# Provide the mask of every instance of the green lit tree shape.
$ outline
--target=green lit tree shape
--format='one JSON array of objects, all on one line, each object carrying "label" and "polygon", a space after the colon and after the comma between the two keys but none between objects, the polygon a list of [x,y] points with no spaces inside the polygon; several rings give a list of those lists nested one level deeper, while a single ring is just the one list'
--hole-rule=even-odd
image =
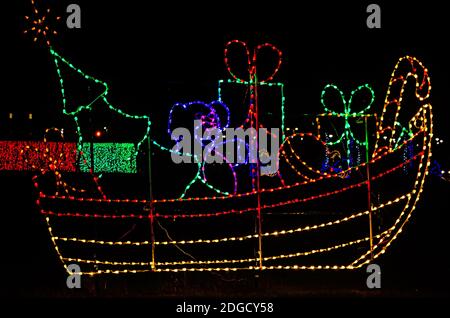
[{"label": "green lit tree shape", "polygon": [[[128,119],[141,120],[146,121],[147,127],[144,136],[138,140],[136,148],[135,156],[137,155],[144,142],[150,135],[151,121],[149,116],[145,115],[134,115],[127,113],[116,107],[106,98],[109,90],[108,84],[85,73],[63,57],[50,47],[50,52],[54,60],[59,80],[62,100],[62,110],[63,114],[73,118],[76,125],[78,140],[78,146],[77,144],[78,151],[82,151],[82,144],[85,137],[82,133],[79,116],[83,111],[92,111],[98,101],[103,101],[106,106],[112,111],[117,114]],[[64,79],[62,75],[60,63],[65,65],[86,79],[102,86],[103,86],[103,91],[94,98],[88,103],[84,105],[77,105],[74,110],[68,110],[66,94],[64,83]]]},{"label": "green lit tree shape", "polygon": [[[103,101],[108,108],[115,113],[126,118],[136,120],[144,120],[147,124],[147,128],[145,134],[139,140],[137,143],[136,150],[134,154],[134,158],[130,158],[130,160],[134,160],[144,143],[150,136],[151,121],[149,116],[145,115],[134,115],[124,112],[119,108],[114,106],[107,98],[109,87],[107,83],[87,74],[63,57],[50,46],[50,52],[54,60],[59,80],[62,100],[62,110],[63,114],[69,116],[74,120],[76,127],[78,139],[77,144],[77,148],[80,153],[83,151],[83,142],[86,138],[83,135],[80,123],[80,114],[85,111],[91,112],[95,106],[99,101]],[[68,109],[68,103],[64,83],[64,79],[61,70],[61,63],[65,65],[86,79],[94,83],[103,87],[102,92],[96,96],[88,103],[84,105],[79,105],[75,106],[73,111]],[[214,192],[220,195],[229,195],[230,193],[223,191],[214,187],[206,181],[204,179],[201,174],[201,164],[200,161],[197,165],[197,171],[194,177],[187,185],[180,197],[181,198],[185,197],[189,189],[198,181]],[[173,150],[160,144],[155,140],[151,138],[151,143],[163,151],[173,152]],[[186,154],[195,157],[195,154],[190,154]]]}]

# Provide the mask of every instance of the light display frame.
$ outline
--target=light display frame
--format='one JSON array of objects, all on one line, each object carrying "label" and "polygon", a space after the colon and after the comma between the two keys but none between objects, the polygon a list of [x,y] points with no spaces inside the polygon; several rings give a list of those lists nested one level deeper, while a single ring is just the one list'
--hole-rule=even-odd
[{"label": "light display frame", "polygon": [[[251,169],[252,191],[241,193],[226,193],[210,185],[202,173],[204,167],[198,164],[198,173],[179,198],[121,199],[108,197],[99,184],[98,176],[91,176],[98,189],[95,193],[87,193],[82,189],[74,188],[65,182],[60,171],[62,153],[51,154],[48,146],[42,151],[26,145],[23,151],[42,153],[42,160],[47,161],[32,180],[39,196],[36,202],[45,221],[57,255],[69,274],[74,274],[66,268],[68,262],[109,266],[98,270],[83,270],[79,275],[121,274],[147,272],[162,272],[264,270],[354,270],[372,262],[385,252],[397,238],[409,220],[420,198],[429,171],[433,136],[433,120],[432,107],[429,101],[431,86],[428,71],[418,59],[410,56],[401,57],[393,70],[388,86],[383,112],[378,123],[374,153],[369,157],[366,146],[366,162],[337,173],[320,171],[308,165],[295,150],[289,140],[298,136],[313,138],[324,146],[328,143],[312,133],[296,133],[285,138],[279,153],[293,171],[297,169],[289,160],[285,147],[289,147],[292,154],[302,166],[316,175],[312,177],[298,174],[304,181],[291,183],[283,182],[280,187],[261,188],[258,164]],[[131,218],[150,222],[153,234],[154,221],[159,219],[188,220],[193,218],[212,219],[247,213],[253,213],[259,223],[255,232],[247,235],[220,237],[210,237],[174,240],[156,240],[153,236],[148,240],[119,240],[59,235],[51,223],[53,218],[121,220]],[[73,118],[77,127],[78,139],[77,150],[82,154],[83,137],[78,117],[81,111],[91,111],[97,102],[104,102],[111,111],[127,118],[146,121],[147,130],[143,138],[137,141],[135,155],[146,140],[150,140],[150,117],[143,115],[131,115],[112,105],[107,99],[108,85],[85,73],[64,58],[47,42],[49,51],[54,60],[59,80],[64,114]],[[389,206],[397,207],[401,203],[395,220],[379,233],[359,238],[308,250],[269,256],[263,254],[261,242],[262,238],[286,237],[294,234],[322,230],[368,216]],[[258,108],[258,86],[269,85],[282,65],[282,54],[279,49],[268,43],[256,46],[251,55],[248,45],[244,41],[234,40],[226,43],[225,64],[232,78],[238,83],[248,85],[250,94],[248,116],[242,126],[259,127]],[[261,224],[262,211],[304,202],[315,202],[328,197],[336,197],[367,186],[368,190],[368,210],[353,211],[347,216],[304,226],[284,228],[273,231],[262,231]],[[186,245],[212,245],[217,249],[222,244],[231,244],[258,239],[258,250],[254,258],[159,261],[155,260],[155,247]],[[63,243],[71,243],[80,246],[138,247],[151,248],[151,261],[91,259],[65,255]],[[60,64],[64,64],[85,78],[104,87],[104,91],[86,105],[78,105],[74,111],[67,111],[65,89]],[[399,171],[414,161],[416,174],[411,188],[407,192],[373,205],[370,199],[370,184]],[[265,262],[325,253],[369,242],[371,247],[357,256],[350,263],[336,264],[318,264],[272,265]],[[342,187],[312,195],[305,192],[304,197],[284,198],[274,203],[261,203],[261,197],[272,193],[283,194],[288,190],[317,185],[321,181],[338,180],[344,174],[352,175],[352,171],[365,172],[367,178],[357,181],[352,180]],[[66,211],[46,208],[47,204],[60,202],[112,205],[117,204],[147,207],[147,214],[118,213],[115,209],[110,213],[75,211]],[[415,96],[420,104],[415,115],[410,119],[407,130],[398,122],[407,81],[415,81]],[[246,208],[210,211],[206,213],[197,213],[203,202],[232,202],[244,198],[257,199],[257,204]],[[278,59],[272,75],[258,80],[257,57],[262,48],[274,52]],[[247,62],[248,78],[239,78],[230,64],[228,53],[231,46],[239,46],[244,49]],[[218,196],[188,197],[186,192],[197,179],[217,192]],[[383,166],[388,161],[411,144],[419,144],[410,158],[401,163]],[[58,190],[54,193],[47,193],[41,184],[41,177],[49,174],[55,176]],[[197,204],[190,213],[170,213],[171,204],[182,203]],[[151,143],[164,151],[173,151],[151,138]],[[401,83],[401,90],[397,93],[390,89]],[[348,106],[343,116],[347,119],[351,114]],[[343,114],[328,111],[327,116],[338,116]],[[351,130],[347,130],[346,141],[350,139]],[[284,127],[284,106],[282,106],[282,122]],[[377,166],[385,167],[380,171],[376,171]],[[255,265],[242,265],[254,261]],[[367,146],[367,134],[363,143]],[[234,267],[226,264],[239,264]],[[285,101],[283,92],[282,105]]]}]

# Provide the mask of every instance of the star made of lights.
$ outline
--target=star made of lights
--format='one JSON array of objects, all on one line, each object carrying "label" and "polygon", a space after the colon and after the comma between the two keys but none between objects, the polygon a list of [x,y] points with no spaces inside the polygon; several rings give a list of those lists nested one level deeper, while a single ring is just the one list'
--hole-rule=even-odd
[{"label": "star made of lights", "polygon": [[62,18],[59,16],[52,18],[51,11],[49,7],[44,13],[40,13],[36,6],[35,1],[31,0],[31,2],[33,9],[33,14],[30,16],[25,16],[25,20],[29,22],[30,26],[28,29],[24,30],[24,34],[31,33],[34,35],[33,41],[37,42],[38,38],[42,39],[43,42],[48,46],[50,46],[50,40],[49,35],[57,35],[57,31],[51,29],[49,25],[50,25],[49,21],[53,20],[58,21]]}]

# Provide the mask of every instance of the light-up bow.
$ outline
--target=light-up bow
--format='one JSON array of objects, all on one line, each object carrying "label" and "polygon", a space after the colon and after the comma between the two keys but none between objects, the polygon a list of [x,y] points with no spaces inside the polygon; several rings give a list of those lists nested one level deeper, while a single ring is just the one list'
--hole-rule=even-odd
[{"label": "light-up bow", "polygon": [[[224,53],[225,57],[225,64],[230,75],[237,81],[254,83],[258,82],[262,83],[266,82],[271,81],[278,72],[282,63],[282,52],[275,46],[269,43],[260,44],[254,49],[252,55],[249,49],[247,43],[239,40],[232,40],[226,44]],[[259,54],[265,49],[272,51],[275,55],[276,61],[274,69],[270,73],[269,71],[269,75],[263,78],[259,78],[259,74],[257,72],[257,63]],[[232,46],[239,46],[244,49],[245,55],[244,57],[246,65],[246,70],[248,78],[243,78],[236,75],[238,70],[234,70],[234,67],[230,63],[229,54]]]},{"label": "light-up bow", "polygon": [[[375,98],[374,90],[367,84],[361,85],[352,91],[348,100],[346,100],[344,93],[336,86],[332,84],[328,84],[323,88],[321,96],[321,103],[325,112],[325,113],[320,116],[341,117],[344,119],[344,132],[334,140],[326,143],[329,145],[335,145],[341,142],[344,138],[346,142],[347,161],[350,166],[350,144],[352,139],[358,146],[367,146],[365,141],[358,140],[353,133],[349,120],[351,118],[365,117],[368,116],[367,112],[371,107]],[[331,91],[337,92],[340,97],[341,103],[341,111],[336,111],[332,109],[336,109],[335,105],[328,105],[326,99],[326,94]],[[358,94],[364,93],[365,90],[368,98],[362,100],[358,111],[352,110],[355,97]],[[364,109],[361,109],[361,104]]]}]

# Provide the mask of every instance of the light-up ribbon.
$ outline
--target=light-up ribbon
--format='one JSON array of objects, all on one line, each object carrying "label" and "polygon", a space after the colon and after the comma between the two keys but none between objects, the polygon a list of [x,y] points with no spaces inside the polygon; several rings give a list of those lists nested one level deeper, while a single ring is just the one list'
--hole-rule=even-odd
[{"label": "light-up ribbon", "polygon": [[[258,123],[257,104],[257,89],[258,83],[270,82],[278,72],[282,63],[282,52],[275,46],[269,43],[260,44],[251,53],[247,43],[237,40],[233,40],[226,43],[224,54],[224,59],[227,70],[229,73],[236,81],[249,84],[249,108],[247,117],[241,127],[245,127],[247,124],[256,129],[263,126]],[[274,69],[268,72],[269,76],[259,76],[257,68],[258,64],[258,57],[264,49],[271,51],[275,54],[276,61]],[[241,77],[237,75],[237,70],[231,65],[229,57],[231,46],[242,48],[244,52],[245,68],[245,77]],[[252,189],[255,189],[256,181],[255,177],[257,168],[252,164],[251,170],[252,182]]]}]

